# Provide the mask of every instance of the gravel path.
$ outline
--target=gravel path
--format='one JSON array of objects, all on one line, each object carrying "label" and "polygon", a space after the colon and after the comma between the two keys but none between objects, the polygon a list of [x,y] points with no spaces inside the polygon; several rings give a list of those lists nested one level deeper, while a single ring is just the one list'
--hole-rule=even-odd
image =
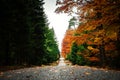
[{"label": "gravel path", "polygon": [[64,60],[65,59],[61,57],[59,61],[58,67],[59,66],[66,66],[66,64]]},{"label": "gravel path", "polygon": [[39,67],[27,68],[17,70],[13,70],[5,72],[1,72],[0,75],[0,80],[120,80],[120,71],[107,70],[94,68],[82,66],[47,66],[43,67]]}]

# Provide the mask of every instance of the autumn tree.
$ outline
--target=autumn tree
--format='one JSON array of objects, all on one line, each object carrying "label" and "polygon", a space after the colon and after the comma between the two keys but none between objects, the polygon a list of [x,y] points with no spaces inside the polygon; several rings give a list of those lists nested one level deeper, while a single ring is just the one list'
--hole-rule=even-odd
[{"label": "autumn tree", "polygon": [[[96,27],[102,25],[104,26],[102,26],[107,32],[111,33],[110,32],[109,30],[113,29],[115,31],[119,32],[119,25],[120,21],[119,23],[120,19],[119,21],[120,17],[119,18],[120,14],[120,6],[119,8],[120,1],[118,0],[113,0],[115,1],[111,0],[63,0],[65,1],[61,0],[57,0],[57,5],[59,6],[56,10],[57,13],[63,12],[71,14],[75,13],[75,14],[79,15],[79,18],[80,22],[87,23],[89,26],[88,27],[92,25],[92,27]],[[76,9],[77,12],[73,11]],[[114,27],[115,26],[117,27]]]},{"label": "autumn tree", "polygon": [[[118,0],[57,0],[58,9],[57,7],[56,12],[58,13],[62,12],[70,14],[75,14],[79,16],[79,20],[82,24],[83,25],[79,25],[75,34],[76,34],[75,38],[74,38],[77,43],[77,44],[81,44],[86,43],[90,45],[88,48],[91,51],[95,52],[100,53],[100,58],[102,62],[102,64],[107,63],[104,61],[107,61],[107,58],[109,54],[106,54],[108,51],[112,50],[117,50],[117,54],[116,58],[120,55],[119,47],[118,43],[120,43],[119,35],[120,31],[120,13],[120,9],[119,4],[120,6],[120,1]],[[118,60],[116,65],[120,63],[118,59],[116,60]],[[109,50],[108,50],[108,46],[109,44],[112,48],[109,47]],[[114,55],[116,54],[112,54],[112,56],[116,56]],[[111,59],[115,59],[115,57],[114,58]],[[117,46],[116,44],[117,42]]]},{"label": "autumn tree", "polygon": [[66,31],[66,32],[62,42],[62,52],[61,52],[63,57],[65,57],[66,59],[67,55],[68,53],[69,55],[72,43],[73,39],[72,41],[74,30],[73,29],[69,29],[67,30]]}]

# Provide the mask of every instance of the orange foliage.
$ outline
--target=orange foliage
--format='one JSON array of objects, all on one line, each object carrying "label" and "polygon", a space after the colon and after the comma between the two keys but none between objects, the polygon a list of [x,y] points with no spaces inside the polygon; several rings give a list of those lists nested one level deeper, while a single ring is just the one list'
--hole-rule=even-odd
[{"label": "orange foliage", "polygon": [[[70,50],[70,46],[72,42],[73,41],[74,41],[79,45],[84,44],[82,43],[87,43],[89,45],[93,45],[98,46],[94,48],[89,46],[88,49],[92,51],[91,52],[95,53],[99,53],[99,46],[104,46],[106,51],[111,50],[115,50],[116,48],[114,42],[118,39],[119,39],[120,25],[120,9],[119,4],[120,6],[120,0],[59,0],[61,1],[57,2],[57,6],[58,4],[59,6],[56,10],[57,13],[62,12],[64,12],[70,14],[74,13],[78,15],[79,16],[79,20],[82,24],[78,26],[78,27],[75,31],[75,33],[73,31],[72,35],[75,34],[77,34],[76,35],[71,37],[67,36],[64,38],[62,48],[62,52],[65,54],[69,52]],[[99,59],[95,58],[90,58],[91,61],[99,61]],[[75,8],[77,9],[77,13],[76,11],[75,13],[73,8]],[[64,47],[68,45],[69,43],[69,47]]]},{"label": "orange foliage", "polygon": [[95,62],[99,62],[101,60],[99,58],[95,57],[88,57],[87,59],[90,61]]},{"label": "orange foliage", "polygon": [[66,32],[66,33],[62,42],[62,52],[61,52],[63,57],[66,57],[67,54],[70,53],[70,49],[73,41],[73,36],[74,30],[70,29],[69,28]]},{"label": "orange foliage", "polygon": [[106,45],[105,44],[105,49],[106,51],[115,50],[116,48],[114,43],[112,42],[110,43]]},{"label": "orange foliage", "polygon": [[[107,25],[106,26],[107,28],[112,27],[114,27],[111,25],[116,25],[119,29],[119,26],[118,26],[117,25],[119,25],[120,18],[119,19],[120,15],[120,9],[119,4],[120,6],[120,0],[60,0],[60,1],[58,0],[57,5],[59,5],[59,6],[56,10],[57,13],[63,12],[71,14],[72,13],[74,13],[80,16],[80,22],[89,24],[89,27],[92,23],[92,26],[97,26],[101,24]],[[74,12],[74,8],[78,9],[77,10],[77,12]]]},{"label": "orange foliage", "polygon": [[93,52],[91,53],[98,53],[99,51],[99,49],[95,48],[94,48],[91,46],[86,47]]}]

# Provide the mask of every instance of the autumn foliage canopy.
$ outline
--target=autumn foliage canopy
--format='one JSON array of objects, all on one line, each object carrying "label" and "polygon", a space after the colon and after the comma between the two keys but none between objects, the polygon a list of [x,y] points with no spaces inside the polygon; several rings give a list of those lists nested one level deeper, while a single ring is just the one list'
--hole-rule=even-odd
[{"label": "autumn foliage canopy", "polygon": [[[75,53],[79,55],[79,54],[83,55],[86,60],[94,62],[100,62],[101,65],[106,65],[107,62],[109,62],[108,64],[110,67],[112,63],[113,64],[119,66],[120,66],[120,59],[118,59],[118,56],[120,56],[120,49],[119,51],[120,43],[120,0],[57,0],[58,9],[57,7],[56,12],[56,13],[60,13],[62,12],[67,13],[70,15],[75,14],[77,19],[79,20],[79,24],[77,28],[71,31],[75,32],[71,34],[72,38],[67,36],[63,39],[63,43],[68,43],[70,43],[65,46],[69,46],[69,49],[68,48],[64,48],[65,44],[61,45],[63,46],[62,52],[67,55],[69,52],[69,55],[72,51],[72,49],[70,46],[74,42],[76,43],[78,47],[81,45],[86,44],[87,46],[85,50],[83,51],[78,50],[78,51]],[[66,32],[66,34],[70,34],[71,33],[68,29]],[[68,49],[67,54],[63,51],[67,51],[65,50]]]}]

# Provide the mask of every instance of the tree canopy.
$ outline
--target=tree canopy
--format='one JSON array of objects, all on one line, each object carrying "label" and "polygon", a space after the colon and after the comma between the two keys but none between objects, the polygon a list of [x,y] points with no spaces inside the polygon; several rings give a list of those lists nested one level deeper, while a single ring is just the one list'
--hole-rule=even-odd
[{"label": "tree canopy", "polygon": [[[89,60],[89,61],[96,62],[95,64],[97,64],[99,61],[99,64],[103,66],[108,65],[106,66],[116,67],[120,66],[120,61],[118,58],[120,55],[120,49],[119,51],[120,44],[119,46],[120,40],[120,5],[120,0],[57,0],[58,9],[57,7],[56,12],[57,13],[64,12],[70,14],[68,15],[75,14],[78,16],[79,23],[80,23],[74,33],[75,34],[73,40],[78,46],[79,47],[80,45],[83,46],[83,44],[87,44],[87,47],[84,48],[86,48],[83,53],[83,51],[79,51],[75,54],[82,54],[84,57],[85,58]],[[71,49],[72,51],[72,48]]]}]

